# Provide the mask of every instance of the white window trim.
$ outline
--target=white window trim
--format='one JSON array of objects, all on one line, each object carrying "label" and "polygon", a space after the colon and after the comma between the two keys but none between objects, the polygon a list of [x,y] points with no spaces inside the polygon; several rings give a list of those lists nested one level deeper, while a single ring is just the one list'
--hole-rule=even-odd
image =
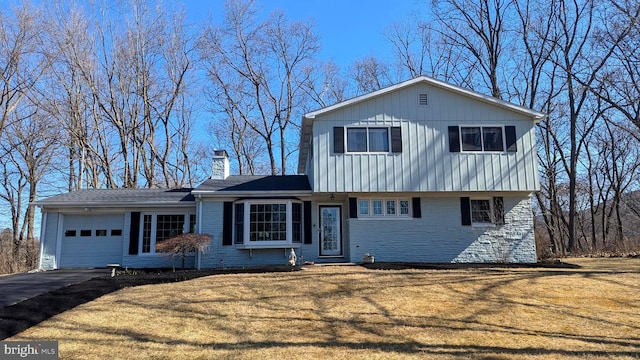
[{"label": "white window trim", "polygon": [[[470,198],[469,205],[470,208],[471,226],[474,227],[484,228],[489,227],[496,227],[495,220],[494,209],[493,198],[489,197],[476,197],[474,198]],[[475,200],[484,200],[489,202],[489,209],[490,213],[489,214],[491,222],[475,222],[473,218],[473,211],[472,202]]]},{"label": "white window trim", "polygon": [[[304,210],[303,202],[299,200],[264,199],[258,200],[247,199],[234,202],[233,218],[233,232],[232,236],[234,246],[239,249],[258,249],[281,248],[298,248],[303,243],[304,225],[304,213],[301,214],[301,237],[300,242],[293,242],[293,219],[292,203],[300,204],[302,213]],[[286,236],[287,240],[267,241],[250,241],[250,207],[254,204],[286,204]],[[235,243],[236,235],[236,231],[235,227],[236,221],[235,204],[243,204],[243,243]]]},{"label": "white window trim", "polygon": [[[413,218],[412,207],[412,203],[410,198],[374,197],[358,198],[358,219],[367,220],[398,220],[411,219]],[[373,201],[382,201],[382,214],[373,214]],[[388,214],[386,205],[387,201],[395,201],[395,214]],[[370,214],[362,214],[360,207],[360,201],[367,201],[369,206],[368,209]],[[400,201],[408,201],[408,214],[401,214],[400,207]]]},{"label": "white window trim", "polygon": [[[505,125],[499,124],[481,124],[483,125],[475,124],[471,124],[467,125],[460,125],[458,126],[460,153],[476,154],[480,153],[489,154],[502,154],[507,152],[506,145],[506,138]],[[479,127],[481,136],[481,144],[484,149],[484,142],[482,128],[485,127],[497,127],[501,128],[502,134],[503,151],[495,150],[483,150],[485,149],[475,151],[463,149],[462,135],[462,128],[473,128],[475,127]]]},{"label": "white window trim", "polygon": [[[140,217],[140,223],[138,247],[138,255],[143,256],[150,256],[167,255],[164,253],[160,253],[155,251],[157,228],[157,215],[184,215],[183,230],[183,234],[188,232],[190,223],[190,216],[196,213],[192,211],[187,212],[171,211],[164,211],[162,212],[141,212]],[[150,236],[151,240],[149,252],[143,252],[144,219],[145,215],[152,215],[151,224],[151,231]],[[198,221],[196,216],[196,226]]]},{"label": "white window trim", "polygon": [[[391,136],[391,126],[349,126],[344,128],[344,153],[347,154],[390,154],[392,149]],[[348,151],[348,129],[365,129],[367,140],[367,151]],[[388,151],[370,151],[369,148],[370,144],[369,137],[369,128],[374,129],[387,129],[387,141]]]}]

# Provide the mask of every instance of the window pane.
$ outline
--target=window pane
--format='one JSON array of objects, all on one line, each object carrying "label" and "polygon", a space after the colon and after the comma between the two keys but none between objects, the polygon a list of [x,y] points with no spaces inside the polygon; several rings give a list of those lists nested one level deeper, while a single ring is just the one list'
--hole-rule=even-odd
[{"label": "window pane", "polygon": [[362,215],[369,215],[369,201],[367,200],[360,200],[359,203],[359,214]]},{"label": "window pane", "polygon": [[151,235],[152,219],[152,215],[144,215],[143,219],[143,223],[142,246],[142,253],[150,253]]},{"label": "window pane", "polygon": [[472,223],[492,223],[490,200],[471,200],[471,207]]},{"label": "window pane", "polygon": [[244,203],[235,204],[235,219],[234,223],[235,229],[235,243],[238,244],[238,243],[242,244],[244,241]]},{"label": "window pane", "polygon": [[177,236],[183,233],[184,229],[184,215],[157,215],[156,226],[156,246],[163,241]]},{"label": "window pane", "polygon": [[368,128],[369,134],[369,151],[374,152],[389,152],[388,132],[388,128]]},{"label": "window pane", "polygon": [[[297,243],[302,242],[302,203],[292,203],[292,242]],[[286,238],[286,224],[280,224],[284,226],[280,230],[285,232],[285,240]]]},{"label": "window pane", "polygon": [[462,140],[462,151],[482,151],[481,136],[480,127],[462,127],[460,128]]},{"label": "window pane", "polygon": [[111,232],[111,236],[121,236],[122,234],[122,229],[112,229]]},{"label": "window pane", "polygon": [[400,205],[400,214],[403,215],[408,215],[409,213],[409,201],[407,200],[401,200],[399,201]]},{"label": "window pane", "polygon": [[366,128],[347,128],[347,152],[367,152],[367,137]]},{"label": "window pane", "polygon": [[189,214],[189,227],[188,232],[191,233],[195,233],[196,231],[196,216],[195,214],[191,214],[190,216]]},{"label": "window pane", "polygon": [[82,237],[86,237],[91,236],[92,231],[90,230],[80,230],[80,236]]},{"label": "window pane", "polygon": [[96,230],[96,237],[102,237],[107,236],[107,230],[105,229],[98,229],[100,230]]},{"label": "window pane", "polygon": [[502,127],[483,127],[482,129],[484,150],[487,151],[503,151],[503,144]]},{"label": "window pane", "polygon": [[76,230],[66,230],[64,234],[65,237],[72,237],[76,236]]},{"label": "window pane", "polygon": [[[286,204],[250,204],[250,241],[281,241],[286,240]],[[301,211],[299,207],[297,211]]]},{"label": "window pane", "polygon": [[383,215],[382,200],[372,200],[373,214],[374,215]]},{"label": "window pane", "polygon": [[389,215],[395,215],[396,213],[396,204],[395,200],[387,200],[386,203],[386,214]]}]

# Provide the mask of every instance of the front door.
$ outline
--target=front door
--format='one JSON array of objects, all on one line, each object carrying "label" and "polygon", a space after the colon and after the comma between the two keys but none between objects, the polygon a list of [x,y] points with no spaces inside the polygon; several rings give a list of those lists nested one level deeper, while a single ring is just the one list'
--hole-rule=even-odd
[{"label": "front door", "polygon": [[342,256],[341,224],[341,206],[324,206],[322,205],[319,207],[320,211],[320,256]]}]

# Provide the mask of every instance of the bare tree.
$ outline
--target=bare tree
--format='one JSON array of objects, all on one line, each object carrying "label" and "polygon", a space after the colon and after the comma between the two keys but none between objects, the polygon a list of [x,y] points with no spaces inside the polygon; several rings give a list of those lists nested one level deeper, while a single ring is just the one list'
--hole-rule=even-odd
[{"label": "bare tree", "polygon": [[296,121],[300,114],[295,112],[305,100],[304,86],[310,73],[306,69],[318,50],[318,37],[313,33],[311,24],[302,22],[289,22],[281,12],[272,13],[266,21],[260,21],[257,16],[255,1],[226,1],[226,16],[221,25],[208,27],[202,36],[201,49],[212,91],[221,94],[225,101],[215,100],[212,105],[225,104],[219,111],[225,113],[223,119],[242,122],[263,139],[272,174],[286,174],[288,150],[288,133],[297,126]]}]

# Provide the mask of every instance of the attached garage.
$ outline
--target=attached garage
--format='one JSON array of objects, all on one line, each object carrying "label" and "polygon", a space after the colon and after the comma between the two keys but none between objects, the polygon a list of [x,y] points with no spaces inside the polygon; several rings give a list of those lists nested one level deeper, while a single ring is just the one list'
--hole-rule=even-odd
[{"label": "attached garage", "polygon": [[59,267],[64,268],[104,267],[108,264],[121,263],[123,254],[123,238],[124,214],[112,214],[90,215],[65,215],[63,219],[60,254]]}]

